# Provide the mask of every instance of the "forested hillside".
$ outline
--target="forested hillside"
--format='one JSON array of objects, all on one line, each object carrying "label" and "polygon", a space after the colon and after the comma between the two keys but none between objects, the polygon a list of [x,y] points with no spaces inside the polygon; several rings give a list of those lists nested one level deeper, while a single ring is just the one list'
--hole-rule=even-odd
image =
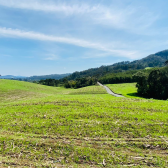
[{"label": "forested hillside", "polygon": [[155,54],[150,55],[142,59],[133,61],[134,62],[125,61],[113,64],[114,65],[106,66],[102,66],[98,68],[93,68],[83,71],[79,72],[75,72],[68,76],[67,79],[68,80],[72,80],[83,77],[88,77],[88,76],[92,77],[92,76],[96,77],[100,77],[99,78],[105,75],[105,74],[112,73],[116,73],[131,70],[136,70],[143,69],[147,67],[160,67],[164,66],[164,63],[167,59],[168,61],[168,50],[164,50],[164,51],[159,52]]},{"label": "forested hillside", "polygon": [[98,80],[100,83],[105,84],[112,84],[123,83],[127,83],[138,82],[137,78],[134,78],[133,75],[140,71],[143,72],[147,76],[154,70],[156,70],[152,67],[156,67],[158,68],[164,66],[168,58],[168,50],[165,50],[149,56],[142,59],[131,62],[129,62],[129,61],[116,63],[110,66],[102,66],[98,68],[94,68],[79,72],[75,72],[72,74],[66,77],[59,80],[49,79],[44,80],[40,80],[38,83],[45,85],[52,86],[64,85],[64,87],[69,88],[79,88],[96,84]]}]

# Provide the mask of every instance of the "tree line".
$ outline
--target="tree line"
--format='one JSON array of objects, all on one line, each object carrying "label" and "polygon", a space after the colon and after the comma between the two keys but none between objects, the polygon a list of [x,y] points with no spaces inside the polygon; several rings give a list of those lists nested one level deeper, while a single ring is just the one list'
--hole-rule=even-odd
[{"label": "tree line", "polygon": [[164,100],[168,99],[168,67],[165,68],[155,69],[150,72],[149,74],[145,74],[144,72],[137,72],[137,73],[133,75],[133,77],[137,82],[136,87],[138,88],[137,91],[140,96],[148,98],[162,99]]},{"label": "tree line", "polygon": [[147,67],[160,67],[164,66],[164,62],[168,59],[168,50],[165,50],[154,54],[152,54],[146,57],[139,60],[131,61],[133,62],[125,61],[119,62],[112,65],[97,67],[99,68],[93,68],[79,72],[75,72],[65,78],[69,79],[68,80],[68,81],[72,80],[76,80],[77,78],[88,77],[95,77],[100,78],[111,73],[117,73],[126,71],[137,70],[141,70],[146,68]]},{"label": "tree line", "polygon": [[97,82],[97,78],[95,77],[81,77],[83,78],[78,78],[75,80],[66,81],[64,85],[65,88],[74,88],[75,89],[88,86],[95,85]]},{"label": "tree line", "polygon": [[[98,77],[97,75],[95,76],[83,77],[77,78],[73,80],[68,80],[68,76],[67,78],[59,79],[61,80],[51,79],[41,80],[35,83],[43,84],[41,85],[53,86],[57,87],[58,86],[64,86],[66,88],[73,88],[75,89],[88,86],[95,85],[97,82],[98,81],[103,84],[110,84],[125,83],[129,83],[136,82],[136,80],[137,79],[133,78],[133,74],[137,73],[139,71],[137,70],[133,70],[129,71],[125,71],[113,73],[106,74],[103,76]],[[150,73],[148,72],[152,70],[142,70],[146,73]]]},{"label": "tree line", "polygon": [[66,78],[58,80],[54,79],[51,79],[41,80],[37,82],[35,80],[34,83],[36,83],[44,85],[57,87],[58,86],[64,86],[66,88],[73,88],[75,89],[88,86],[95,85],[97,82],[97,78],[93,77],[84,77],[80,78],[75,79],[77,80],[72,80],[68,81]]},{"label": "tree line", "polygon": [[59,83],[60,85],[60,81],[55,79],[44,79],[46,80],[41,80],[37,82],[35,80],[34,83],[36,83],[49,86],[56,86],[57,87]]}]

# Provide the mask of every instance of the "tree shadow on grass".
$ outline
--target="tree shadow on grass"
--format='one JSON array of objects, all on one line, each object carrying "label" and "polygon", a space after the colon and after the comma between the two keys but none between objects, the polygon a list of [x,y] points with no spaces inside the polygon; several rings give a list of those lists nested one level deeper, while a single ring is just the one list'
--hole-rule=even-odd
[{"label": "tree shadow on grass", "polygon": [[[135,92],[134,93],[129,93],[125,95],[131,96],[135,98],[136,97],[136,98],[141,98],[141,99],[154,99],[154,100],[164,100],[164,99],[156,99],[156,98],[153,98],[151,97],[151,98],[148,97],[143,97],[139,95]],[[166,99],[165,100],[166,100]]]},{"label": "tree shadow on grass", "polygon": [[139,98],[145,98],[143,97],[137,94],[139,93],[135,92],[133,93],[129,93],[126,95]]}]

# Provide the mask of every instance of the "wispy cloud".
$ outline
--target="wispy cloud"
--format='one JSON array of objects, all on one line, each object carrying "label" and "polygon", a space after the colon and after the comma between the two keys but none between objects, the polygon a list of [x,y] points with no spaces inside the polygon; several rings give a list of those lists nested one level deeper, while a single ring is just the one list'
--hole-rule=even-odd
[{"label": "wispy cloud", "polygon": [[47,2],[47,3],[43,1],[33,0],[28,0],[30,1],[24,0],[7,0],[9,1],[0,0],[0,5],[3,6],[13,8],[25,9],[32,10],[48,12],[64,12],[66,14],[83,13],[85,13],[93,11],[97,8],[95,7],[90,7],[89,5],[85,4],[77,5],[79,4],[73,5],[68,5],[65,3],[56,3],[58,4],[51,2]]},{"label": "wispy cloud", "polygon": [[0,57],[13,57],[10,55],[4,54],[0,54]]},{"label": "wispy cloud", "polygon": [[48,61],[58,60],[60,57],[58,55],[52,54],[46,54],[44,60],[50,60]]},{"label": "wispy cloud", "polygon": [[85,55],[81,57],[84,59],[93,58],[101,58],[111,56],[111,53],[109,52],[99,52],[95,51],[97,52],[88,52],[84,54]]},{"label": "wispy cloud", "polygon": [[84,17],[92,21],[93,23],[108,26],[119,29],[125,29],[130,31],[134,30],[134,33],[138,28],[138,32],[141,29],[145,29],[150,26],[158,19],[157,15],[142,7],[137,7],[129,5],[125,6],[120,6],[113,4],[113,6],[106,6],[99,4],[95,4],[79,3],[79,2],[74,4],[65,2],[51,1],[50,1],[46,3],[46,1],[32,0],[26,1],[28,0],[7,0],[9,1],[0,0],[0,6],[6,6],[4,7],[23,9],[32,10],[36,11],[60,13],[68,16],[71,15],[75,15],[79,16],[79,14],[81,14],[83,18]]},{"label": "wispy cloud", "polygon": [[35,40],[45,41],[49,41],[61,43],[69,44],[81,47],[94,49],[107,52],[113,54],[121,56],[130,58],[134,58],[137,52],[135,51],[128,51],[116,49],[112,49],[111,47],[106,47],[110,45],[106,44],[104,44],[96,43],[79,39],[75,38],[60,37],[49,35],[44,34],[30,31],[24,31],[16,29],[6,28],[0,28],[0,36],[6,37],[17,38],[23,38]]}]

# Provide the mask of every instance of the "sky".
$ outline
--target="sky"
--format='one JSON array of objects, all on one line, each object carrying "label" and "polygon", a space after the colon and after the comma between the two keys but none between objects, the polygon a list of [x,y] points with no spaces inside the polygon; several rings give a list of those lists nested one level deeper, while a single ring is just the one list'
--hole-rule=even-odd
[{"label": "sky", "polygon": [[168,1],[164,0],[105,0],[31,0],[0,0],[0,75],[6,75],[29,76],[38,75],[61,74],[85,70],[91,68],[99,67],[103,65],[110,65],[117,62],[137,60],[162,50],[168,49]]}]

